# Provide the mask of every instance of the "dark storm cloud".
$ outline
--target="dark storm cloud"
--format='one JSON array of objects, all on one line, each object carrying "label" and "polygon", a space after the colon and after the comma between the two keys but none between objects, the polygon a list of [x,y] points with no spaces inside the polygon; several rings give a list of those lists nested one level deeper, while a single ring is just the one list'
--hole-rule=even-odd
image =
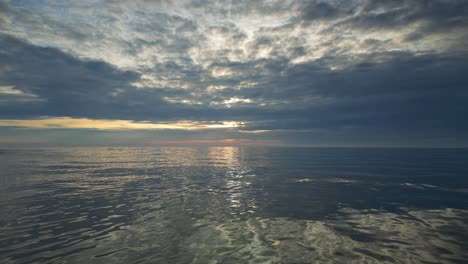
[{"label": "dark storm cloud", "polygon": [[45,115],[60,109],[67,111],[88,104],[96,104],[103,103],[116,91],[132,81],[137,80],[139,74],[120,71],[105,63],[97,61],[82,61],[53,48],[43,48],[32,45],[7,35],[1,34],[0,39],[0,44],[2,48],[0,55],[0,82],[4,85],[13,85],[16,89],[28,94],[32,94],[44,100],[37,109],[31,109],[31,112],[40,111]]},{"label": "dark storm cloud", "polygon": [[[165,102],[162,97],[171,95],[182,98],[193,98],[184,89],[166,89],[162,87],[155,89],[138,89],[130,85],[141,77],[135,72],[119,70],[103,62],[83,61],[51,48],[40,48],[5,35],[0,39],[4,51],[0,55],[1,72],[0,77],[1,85],[10,85],[27,94],[37,95],[38,101],[29,101],[2,103],[2,116],[10,118],[20,116],[61,116],[162,121],[179,119],[200,120],[230,120],[251,121],[255,123],[243,129],[300,129],[325,128],[330,129],[348,126],[363,127],[397,127],[426,128],[441,126],[449,128],[467,130],[467,124],[460,118],[468,113],[466,106],[468,80],[465,76],[468,71],[468,63],[463,54],[427,55],[415,55],[404,53],[373,54],[360,58],[363,62],[338,70],[330,70],[325,62],[304,63],[288,67],[287,60],[260,60],[249,63],[216,63],[211,66],[222,67],[246,73],[241,79],[258,83],[253,87],[242,89],[225,89],[211,95],[203,105],[189,105]],[[209,105],[210,101],[221,101],[232,97],[251,98],[253,102],[230,109]],[[215,79],[211,82],[218,85],[221,80]],[[250,71],[260,67],[262,71]],[[178,72],[177,66],[171,69]],[[239,83],[234,79],[231,83]]]},{"label": "dark storm cloud", "polygon": [[[168,102],[162,99],[166,96],[179,97],[185,99],[190,98],[191,90],[160,87],[144,88],[135,88],[132,83],[139,80],[141,74],[131,71],[120,70],[102,61],[88,61],[79,59],[53,48],[41,48],[3,33],[0,37],[0,45],[4,48],[0,53],[0,86],[13,86],[15,90],[20,91],[26,95],[2,95],[3,99],[10,97],[15,101],[5,100],[0,100],[1,114],[3,118],[51,116],[59,116],[122,119],[163,121],[173,119],[222,119],[224,115],[211,114],[208,106],[189,106],[182,104]],[[186,80],[191,78],[195,81],[200,78],[200,73],[195,69],[184,69],[178,64],[170,62],[157,65],[157,73],[176,73]],[[24,101],[25,96],[33,96],[34,100]]]},{"label": "dark storm cloud", "polygon": [[415,24],[417,29],[405,36],[407,41],[413,41],[435,34],[445,34],[452,31],[461,30],[461,34],[465,35],[468,28],[468,2],[464,1],[410,1],[402,7],[380,14],[374,14],[370,13],[366,15],[351,20],[352,24],[366,29],[373,28],[381,28],[386,29],[407,27]]},{"label": "dark storm cloud", "polygon": [[327,20],[336,19],[347,15],[351,15],[354,10],[354,6],[351,1],[345,1],[333,2],[333,3],[325,1],[319,1],[313,0],[315,1],[305,1],[301,7],[302,15],[302,19],[307,20]]},{"label": "dark storm cloud", "polygon": [[[6,102],[0,106],[2,116],[11,118],[19,114],[27,116],[61,116],[103,118],[137,118],[138,114],[147,118],[151,108],[153,113],[157,115],[158,109],[166,104],[161,97],[174,92],[163,88],[156,90],[144,90],[133,87],[130,83],[139,80],[140,74],[130,71],[120,70],[102,61],[92,61],[80,60],[53,48],[44,48],[35,46],[7,35],[0,35],[0,45],[3,49],[0,53],[0,85],[11,86],[26,94],[35,96],[36,100],[31,102],[26,101]],[[136,113],[133,117],[131,113]]]},{"label": "dark storm cloud", "polygon": [[410,42],[434,33],[446,33],[448,31],[468,29],[468,2],[463,0],[392,0],[388,1],[368,0],[366,1],[313,1],[305,2],[301,8],[302,12],[301,19],[305,21],[318,21],[322,20],[327,21],[332,25],[331,28],[339,26],[352,29],[359,28],[366,30],[392,30],[406,28],[411,26],[415,26],[416,30],[408,35],[406,39]]},{"label": "dark storm cloud", "polygon": [[[274,60],[257,62],[249,64],[238,64],[231,66],[238,72],[247,72],[251,69],[258,67],[270,69],[264,76],[260,74],[245,76],[259,83],[254,87],[239,90],[233,89],[226,89],[219,92],[219,98],[229,98],[235,96],[242,98],[252,98],[255,102],[255,109],[248,109],[253,105],[243,105],[244,109],[251,111],[244,116],[235,116],[234,114],[241,114],[240,110],[232,110],[227,115],[257,122],[245,129],[302,129],[323,128],[332,129],[349,126],[365,128],[374,127],[425,129],[440,127],[467,130],[467,123],[460,118],[468,113],[466,106],[468,81],[464,74],[468,71],[468,63],[464,54],[435,54],[415,55],[404,52],[390,52],[385,54],[374,54],[360,57],[362,62],[338,70],[330,70],[325,62],[304,63],[288,67],[283,63]],[[258,106],[265,103],[264,107]]]}]

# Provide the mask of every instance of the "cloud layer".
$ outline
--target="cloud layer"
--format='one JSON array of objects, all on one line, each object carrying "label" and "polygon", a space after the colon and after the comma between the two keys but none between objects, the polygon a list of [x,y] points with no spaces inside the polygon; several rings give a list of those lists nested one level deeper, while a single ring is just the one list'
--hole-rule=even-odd
[{"label": "cloud layer", "polygon": [[313,142],[317,132],[338,135],[327,140],[352,143],[359,134],[383,133],[373,144],[388,145],[400,140],[400,145],[417,135],[427,135],[427,145],[436,145],[447,140],[466,145],[468,128],[466,103],[468,95],[468,51],[464,43],[468,38],[468,5],[466,1],[446,0],[343,1],[339,0],[317,1],[85,1],[79,3],[70,1],[0,1],[0,119],[28,120],[46,117],[57,117],[118,120],[155,123],[190,122],[197,124],[222,124],[229,121],[243,124],[235,129],[240,133],[259,131],[270,133],[271,140]]}]

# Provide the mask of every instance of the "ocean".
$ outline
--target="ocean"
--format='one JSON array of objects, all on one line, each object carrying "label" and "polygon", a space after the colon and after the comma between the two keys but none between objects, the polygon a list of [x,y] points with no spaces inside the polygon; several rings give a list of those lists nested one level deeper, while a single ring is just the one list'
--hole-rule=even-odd
[{"label": "ocean", "polygon": [[71,148],[0,149],[0,263],[468,263],[468,149],[338,148],[239,147],[207,147]]}]

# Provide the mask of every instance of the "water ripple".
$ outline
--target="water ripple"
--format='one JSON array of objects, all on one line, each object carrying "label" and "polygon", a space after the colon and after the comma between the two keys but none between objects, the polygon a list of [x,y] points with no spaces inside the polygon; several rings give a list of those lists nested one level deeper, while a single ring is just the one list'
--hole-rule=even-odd
[{"label": "water ripple", "polygon": [[1,150],[0,156],[0,263],[303,263],[379,263],[383,262],[412,263],[436,262],[441,263],[462,263],[468,259],[468,204],[468,171],[465,164],[468,152],[442,150],[431,153],[423,150],[375,150],[213,147],[209,148],[67,148],[35,150]]}]

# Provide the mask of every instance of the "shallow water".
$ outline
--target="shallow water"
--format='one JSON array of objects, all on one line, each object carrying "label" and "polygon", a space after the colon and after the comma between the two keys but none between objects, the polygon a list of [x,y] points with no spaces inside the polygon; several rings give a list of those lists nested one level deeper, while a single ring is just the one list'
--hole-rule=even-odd
[{"label": "shallow water", "polygon": [[0,263],[297,263],[468,263],[468,149],[359,149],[228,147],[161,148],[76,148],[0,149]]}]

